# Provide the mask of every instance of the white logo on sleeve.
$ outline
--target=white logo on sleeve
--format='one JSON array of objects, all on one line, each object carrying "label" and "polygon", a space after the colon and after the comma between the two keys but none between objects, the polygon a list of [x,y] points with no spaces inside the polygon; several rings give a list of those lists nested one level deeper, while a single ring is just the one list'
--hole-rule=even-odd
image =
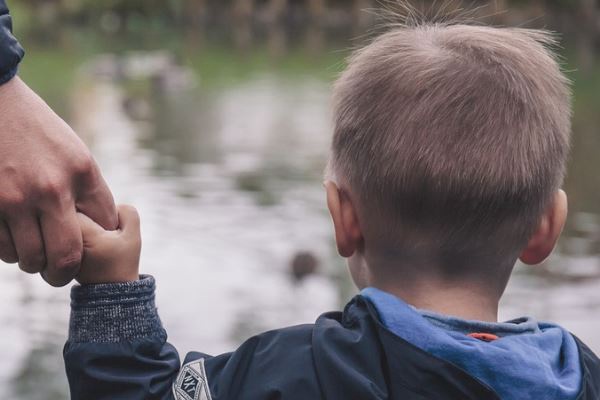
[{"label": "white logo on sleeve", "polygon": [[202,357],[201,359],[193,361],[184,365],[179,374],[176,381],[173,385],[173,393],[176,400],[212,400],[204,366],[204,360]]}]

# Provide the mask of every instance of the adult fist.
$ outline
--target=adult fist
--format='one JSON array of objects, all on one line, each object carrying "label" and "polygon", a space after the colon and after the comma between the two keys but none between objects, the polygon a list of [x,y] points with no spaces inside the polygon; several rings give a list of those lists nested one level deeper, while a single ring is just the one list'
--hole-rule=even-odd
[{"label": "adult fist", "polygon": [[0,87],[0,259],[10,263],[18,262],[21,269],[30,273],[40,273],[47,282],[54,286],[62,286],[70,282],[78,273],[82,256],[82,238],[76,212],[81,211],[109,231],[118,227],[118,219],[113,197],[88,149],[67,124],[59,117],[19,78],[15,78]]}]

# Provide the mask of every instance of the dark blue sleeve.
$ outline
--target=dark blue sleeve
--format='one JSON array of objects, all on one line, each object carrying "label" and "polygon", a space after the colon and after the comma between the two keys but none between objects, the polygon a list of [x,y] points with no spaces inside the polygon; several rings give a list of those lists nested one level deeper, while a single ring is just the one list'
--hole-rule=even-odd
[{"label": "dark blue sleeve", "polygon": [[312,344],[312,325],[297,326],[263,333],[248,340],[233,352],[213,357],[202,353],[189,353],[181,367],[177,350],[166,341],[167,335],[161,324],[154,302],[155,281],[151,276],[142,276],[139,281],[129,283],[77,286],[72,289],[69,338],[63,351],[72,400],[134,400],[141,399],[211,400],[320,399],[321,395],[313,363]]},{"label": "dark blue sleeve", "polygon": [[18,65],[24,55],[24,51],[12,33],[12,20],[5,0],[0,0],[0,84],[2,84],[13,78],[17,71]]},{"label": "dark blue sleeve", "polygon": [[180,368],[179,356],[175,348],[167,342],[167,335],[161,324],[154,302],[155,281],[151,276],[144,276],[138,281],[129,283],[75,286],[71,294],[71,315],[68,340],[64,349],[64,358],[72,400],[80,400],[109,399],[113,400],[158,399],[172,399],[172,385]]},{"label": "dark blue sleeve", "polygon": [[303,400],[307,399],[316,400],[323,398],[315,368],[312,347],[313,325],[300,325],[266,332],[255,336],[247,340],[234,352],[213,357],[208,357],[199,353],[189,353],[186,357],[185,361],[174,387],[177,394],[181,394],[176,400],[190,400],[183,395],[186,377],[190,381],[190,374],[199,371],[198,375],[204,383],[192,392],[197,393],[198,389],[212,395],[212,400],[261,400],[270,399]]}]

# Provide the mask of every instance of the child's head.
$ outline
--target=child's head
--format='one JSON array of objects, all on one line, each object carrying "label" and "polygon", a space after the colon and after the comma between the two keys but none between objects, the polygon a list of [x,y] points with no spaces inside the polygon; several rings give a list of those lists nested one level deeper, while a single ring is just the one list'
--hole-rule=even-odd
[{"label": "child's head", "polygon": [[566,215],[566,196],[559,189],[563,180],[570,136],[570,92],[568,82],[548,46],[553,45],[553,37],[545,31],[479,26],[431,24],[393,29],[354,54],[334,88],[334,115],[335,129],[329,168],[328,201],[335,225],[338,248],[343,256],[351,258],[350,265],[360,286],[368,283],[370,278],[386,279],[426,276],[442,279],[492,283],[503,288],[518,257],[528,263],[539,263],[550,253],[561,231]]}]

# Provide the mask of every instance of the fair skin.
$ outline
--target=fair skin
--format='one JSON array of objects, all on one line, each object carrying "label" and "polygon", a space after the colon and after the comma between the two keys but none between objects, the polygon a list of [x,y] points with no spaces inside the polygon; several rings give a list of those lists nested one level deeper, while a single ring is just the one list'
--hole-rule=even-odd
[{"label": "fair skin", "polygon": [[83,250],[82,238],[76,211],[84,213],[108,230],[116,229],[117,225],[117,214],[112,195],[88,149],[66,123],[59,117],[20,78],[16,77],[0,87],[0,114],[2,118],[0,129],[0,237],[0,259],[9,263],[18,262],[21,269],[29,273],[40,273],[47,282],[54,286],[63,286],[72,280],[79,272]]},{"label": "fair skin", "polygon": [[117,229],[113,231],[107,231],[84,214],[79,213],[77,216],[83,239],[84,256],[82,262],[82,267],[76,279],[81,284],[121,283],[139,280],[139,262],[141,249],[140,220],[136,209],[131,206],[121,205],[118,209],[119,224]]},{"label": "fair skin", "polygon": [[[403,274],[402,271],[415,269],[414,265],[403,265],[402,260],[389,260],[393,265],[384,265],[370,266],[366,256],[369,241],[365,239],[355,203],[347,190],[342,190],[333,181],[326,181],[325,186],[328,206],[334,227],[336,242],[339,254],[347,260],[351,274],[356,285],[361,289],[368,286],[375,287],[401,298],[408,303],[418,308],[467,319],[496,322],[498,314],[498,303],[506,285],[508,277],[490,285],[481,284],[473,281],[452,281],[433,274],[426,275],[418,273]],[[526,264],[535,265],[544,261],[554,249],[565,223],[567,214],[567,198],[564,191],[558,190],[544,213],[536,230],[519,255],[519,259]],[[427,265],[425,269],[419,265],[419,270],[436,271],[437,266]],[[399,271],[395,276],[381,271]]]},{"label": "fair skin", "polygon": [[[357,287],[361,289],[368,286],[376,287],[401,298],[415,307],[472,320],[497,321],[498,303],[500,296],[468,283],[459,284],[427,279],[408,283],[394,280],[388,276],[381,277],[369,266],[364,257],[365,243],[356,210],[349,196],[330,181],[325,183],[328,207],[330,211],[335,231],[335,238],[340,255],[348,260],[349,269]],[[77,279],[81,284],[118,283],[133,281],[139,279],[139,259],[141,247],[139,216],[132,206],[119,206],[119,228],[112,232],[105,230],[83,214],[78,214],[79,222],[83,237],[84,249],[83,267]],[[567,200],[564,191],[558,190],[552,203],[542,217],[538,228],[522,251],[519,259],[528,264],[537,264],[542,262],[552,251],[559,237],[567,215]]]}]

